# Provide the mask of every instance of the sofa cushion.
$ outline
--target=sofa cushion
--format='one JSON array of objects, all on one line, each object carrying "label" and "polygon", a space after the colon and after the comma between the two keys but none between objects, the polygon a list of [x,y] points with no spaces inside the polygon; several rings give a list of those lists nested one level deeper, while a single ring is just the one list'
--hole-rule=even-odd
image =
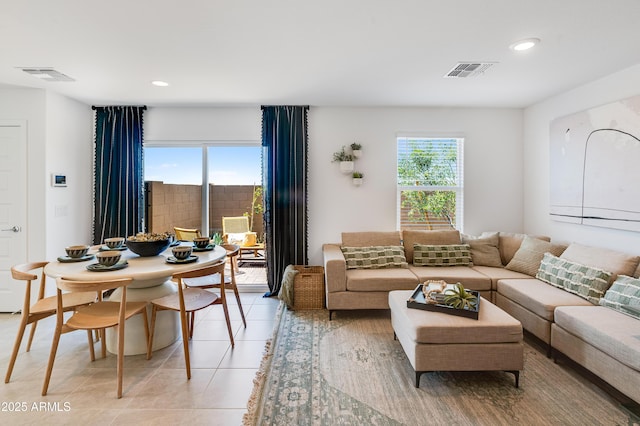
[{"label": "sofa cushion", "polygon": [[492,286],[492,290],[496,290],[497,286],[497,282],[502,279],[535,279],[528,275],[518,272],[509,270],[502,267],[497,267],[479,266],[473,265],[472,269],[478,272],[487,277],[491,280]]},{"label": "sofa cushion", "polygon": [[620,275],[613,284],[606,292],[603,298],[600,299],[599,304],[602,306],[608,307],[638,319],[640,319],[640,279],[629,277],[624,275]]},{"label": "sofa cushion", "polygon": [[498,293],[548,321],[554,321],[554,311],[557,306],[575,305],[582,306],[593,306],[592,304],[580,297],[550,285],[537,279],[505,279],[498,281],[497,286]]},{"label": "sofa cushion", "polygon": [[405,268],[409,266],[404,255],[404,250],[402,246],[381,246],[359,247],[343,247],[341,248],[344,255],[347,269],[373,269],[396,268]]},{"label": "sofa cushion", "polygon": [[634,278],[640,278],[640,262],[638,266],[637,266],[635,271],[633,275]]},{"label": "sofa cushion", "polygon": [[560,257],[575,262],[609,271],[613,273],[611,281],[615,280],[615,275],[623,275],[632,276],[637,268],[640,261],[640,257],[612,250],[588,246],[572,243],[563,253]]},{"label": "sofa cushion", "polygon": [[623,314],[601,306],[580,307],[576,306],[557,307],[555,315],[555,321],[558,326],[612,357],[618,361],[637,371],[640,371],[640,321]]},{"label": "sofa cushion", "polygon": [[355,269],[347,271],[346,276],[346,285],[347,291],[362,292],[388,291],[395,290],[414,290],[419,283],[417,278],[409,269],[395,268],[389,269],[380,269],[376,270],[366,269]]},{"label": "sofa cushion", "polygon": [[[507,265],[511,260],[519,248],[526,234],[503,232],[499,232],[499,248],[501,256],[502,264]],[[546,241],[552,240],[549,237],[543,236],[531,235],[535,238]],[[483,233],[482,236],[484,236],[488,233]]]},{"label": "sofa cushion", "polygon": [[503,267],[499,249],[499,237],[497,232],[493,233],[485,233],[483,237],[476,237],[463,234],[462,237],[462,243],[467,244],[470,246],[471,257],[473,265],[480,266],[499,267]]},{"label": "sofa cushion", "polygon": [[415,230],[405,230],[402,234],[403,243],[405,250],[405,254],[408,263],[413,263],[413,249],[415,244],[438,245],[461,244],[460,234],[458,230],[443,230],[437,231]]},{"label": "sofa cushion", "polygon": [[402,245],[399,231],[373,231],[369,232],[342,232],[342,246],[349,247],[385,246],[397,246]]},{"label": "sofa cushion", "polygon": [[421,283],[427,280],[443,280],[448,283],[455,283],[460,282],[467,289],[478,291],[490,291],[492,287],[491,279],[485,275],[468,266],[454,266],[445,268],[433,266],[414,266],[410,265],[408,269],[415,274]]},{"label": "sofa cushion", "polygon": [[601,297],[603,297],[609,285],[612,273],[598,268],[591,267],[557,257],[549,253],[545,253],[536,277],[537,278],[554,286],[582,297],[594,304],[598,304]]},{"label": "sofa cushion", "polygon": [[416,266],[469,266],[471,262],[471,258],[469,245],[464,244],[446,245],[432,245],[414,244],[413,264]]},{"label": "sofa cushion", "polygon": [[566,245],[558,245],[529,236],[525,236],[520,247],[516,252],[510,262],[506,265],[506,269],[526,274],[535,278],[541,262],[545,253],[549,252],[559,257],[566,248]]}]

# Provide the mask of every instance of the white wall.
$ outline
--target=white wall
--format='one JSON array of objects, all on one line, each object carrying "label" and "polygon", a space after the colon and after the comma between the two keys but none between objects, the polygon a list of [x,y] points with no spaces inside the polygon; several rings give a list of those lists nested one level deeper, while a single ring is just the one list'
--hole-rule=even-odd
[{"label": "white wall", "polygon": [[[309,114],[309,257],[312,264],[321,264],[321,247],[323,243],[339,242],[342,231],[396,230],[396,137],[398,133],[415,133],[431,136],[461,135],[465,138],[465,166],[464,232],[474,234],[492,230],[520,232],[523,228],[522,161],[522,110],[514,109],[399,108],[346,108],[312,107]],[[352,186],[350,177],[339,172],[337,164],[331,162],[333,152],[356,141],[363,145],[363,157],[357,160],[357,169],[364,173],[364,184],[359,187]]]},{"label": "white wall", "polygon": [[[93,113],[90,106],[51,92],[46,93],[46,207],[44,211],[46,216],[46,251],[48,259],[53,259],[65,253],[64,248],[71,244],[92,244],[93,190]],[[67,175],[67,187],[52,187],[50,183],[51,173],[62,173]]]},{"label": "white wall", "polygon": [[261,141],[261,111],[259,107],[217,108],[187,108],[151,107],[144,113],[144,141],[240,141]]},{"label": "white wall", "polygon": [[5,88],[0,89],[0,118],[6,120],[27,120],[27,161],[28,177],[27,188],[28,194],[27,203],[28,209],[26,226],[24,231],[27,232],[27,250],[28,261],[40,261],[46,258],[46,231],[44,214],[45,208],[45,121],[45,91],[40,89]]},{"label": "white wall", "polygon": [[549,123],[556,118],[640,94],[640,66],[639,64],[541,102],[526,109],[524,113],[524,229],[529,233],[550,235],[556,240],[564,242],[573,242],[610,248],[631,253],[640,253],[640,233],[552,221],[549,216]]}]

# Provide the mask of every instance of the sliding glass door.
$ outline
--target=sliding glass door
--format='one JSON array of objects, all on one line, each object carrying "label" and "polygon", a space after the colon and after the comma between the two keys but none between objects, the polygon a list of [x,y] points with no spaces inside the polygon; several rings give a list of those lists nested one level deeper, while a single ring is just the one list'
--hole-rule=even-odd
[{"label": "sliding glass door", "polygon": [[182,145],[178,143],[170,144],[165,142],[161,144],[148,143],[144,150],[145,182],[147,193],[147,205],[145,221],[149,232],[172,232],[175,226],[186,228],[196,228],[206,235],[222,232],[221,217],[249,215],[254,232],[262,236],[261,157],[262,149],[258,142],[252,143]]}]

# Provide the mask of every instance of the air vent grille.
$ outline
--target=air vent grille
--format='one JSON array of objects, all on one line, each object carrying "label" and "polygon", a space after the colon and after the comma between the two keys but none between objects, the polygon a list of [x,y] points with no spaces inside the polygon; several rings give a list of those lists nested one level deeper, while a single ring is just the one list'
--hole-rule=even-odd
[{"label": "air vent grille", "polygon": [[453,67],[443,78],[461,78],[474,77],[478,76],[482,74],[489,68],[495,64],[495,62],[462,62]]},{"label": "air vent grille", "polygon": [[40,68],[30,67],[28,68],[20,68],[25,72],[31,75],[44,81],[53,82],[71,82],[76,80],[52,68]]}]

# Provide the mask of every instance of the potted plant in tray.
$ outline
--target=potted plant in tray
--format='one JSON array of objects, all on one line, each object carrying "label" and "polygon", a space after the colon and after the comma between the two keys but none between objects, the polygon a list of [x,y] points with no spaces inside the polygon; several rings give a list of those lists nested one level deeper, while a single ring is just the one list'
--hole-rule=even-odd
[{"label": "potted plant in tray", "polygon": [[460,283],[457,283],[453,289],[445,290],[444,303],[454,308],[459,309],[473,310],[477,308],[478,304],[478,298],[474,295],[466,290]]},{"label": "potted plant in tray", "polygon": [[341,150],[333,153],[333,162],[338,162],[340,165],[340,170],[344,173],[351,173],[354,169],[353,155],[346,152],[345,146],[342,146]]},{"label": "potted plant in tray", "polygon": [[360,158],[362,154],[361,148],[362,148],[361,144],[355,142],[350,145],[352,152],[354,158]]},{"label": "potted plant in tray", "polygon": [[360,186],[363,182],[363,174],[362,172],[354,171],[352,175],[353,180],[353,184],[356,186]]}]

